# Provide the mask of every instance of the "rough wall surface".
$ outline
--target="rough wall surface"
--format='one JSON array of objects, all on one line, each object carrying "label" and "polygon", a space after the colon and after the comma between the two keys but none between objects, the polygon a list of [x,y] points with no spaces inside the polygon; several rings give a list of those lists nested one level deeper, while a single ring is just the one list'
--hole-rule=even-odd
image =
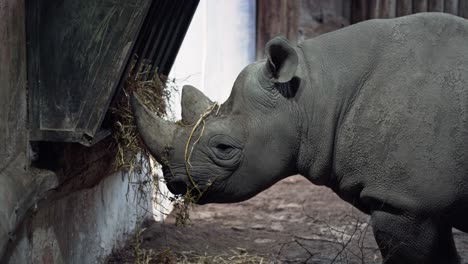
[{"label": "rough wall surface", "polygon": [[24,1],[10,0],[1,0],[0,5],[0,258],[9,239],[13,234],[17,225],[21,220],[27,208],[32,206],[36,197],[40,197],[44,191],[53,187],[56,182],[55,175],[43,171],[29,170],[28,147],[26,124],[26,65],[24,19]]},{"label": "rough wall surface", "polygon": [[129,188],[127,174],[117,173],[100,182],[96,187],[75,192],[54,202],[47,207],[40,210],[27,220],[19,234],[17,242],[7,263],[42,264],[51,264],[64,263],[68,264],[95,263],[101,263],[114,247],[117,247],[132,235],[144,216],[151,217],[151,201],[148,199],[140,200],[137,205],[138,192],[133,188]]}]

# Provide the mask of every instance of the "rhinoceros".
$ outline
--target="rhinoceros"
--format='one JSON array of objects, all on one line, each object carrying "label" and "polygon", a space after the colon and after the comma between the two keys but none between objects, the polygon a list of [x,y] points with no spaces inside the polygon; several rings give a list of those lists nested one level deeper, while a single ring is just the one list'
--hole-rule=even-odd
[{"label": "rhinoceros", "polygon": [[170,190],[176,194],[192,193],[198,195],[197,203],[232,203],[249,199],[289,175],[301,174],[315,184],[327,186],[342,198],[370,216],[375,238],[385,263],[459,263],[460,259],[453,240],[452,227],[468,233],[468,21],[460,17],[437,13],[426,13],[391,19],[368,20],[306,41],[294,47],[285,38],[277,37],[268,42],[265,49],[266,59],[246,66],[236,79],[229,98],[221,106],[213,102],[192,86],[184,86],[182,93],[182,121],[175,123],[169,122],[148,111],[134,94],[132,101],[137,127],[146,146],[163,167],[164,176]]}]

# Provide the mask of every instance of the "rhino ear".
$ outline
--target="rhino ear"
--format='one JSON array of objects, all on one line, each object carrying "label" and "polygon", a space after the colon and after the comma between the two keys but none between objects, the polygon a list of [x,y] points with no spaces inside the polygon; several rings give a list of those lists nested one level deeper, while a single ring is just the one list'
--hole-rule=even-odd
[{"label": "rhino ear", "polygon": [[290,81],[294,76],[296,72],[298,65],[298,56],[296,50],[289,44],[288,40],[282,37],[275,37],[266,44],[265,52],[267,57],[267,62],[265,68],[265,72],[268,78],[273,79],[273,81],[283,83]]},{"label": "rhino ear", "polygon": [[182,117],[182,121],[187,124],[192,124],[196,123],[202,114],[207,110],[209,106],[213,104],[213,102],[199,90],[194,87],[189,85],[185,85],[182,89],[181,103]]}]

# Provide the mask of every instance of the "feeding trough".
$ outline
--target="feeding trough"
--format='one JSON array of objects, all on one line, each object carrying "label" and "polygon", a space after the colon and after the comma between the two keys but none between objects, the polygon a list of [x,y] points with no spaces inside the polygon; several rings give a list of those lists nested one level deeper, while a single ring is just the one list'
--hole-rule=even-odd
[{"label": "feeding trough", "polygon": [[39,141],[77,142],[89,146],[99,141],[110,134],[109,130],[101,126],[109,106],[130,69],[130,62],[135,63],[132,68],[136,72],[157,70],[161,74],[168,74],[198,4],[197,0],[172,1],[168,0],[157,1],[145,0],[115,1],[107,0],[101,1],[91,0],[75,1],[71,0],[59,1],[31,0],[26,2],[26,20],[28,69],[30,141]]}]

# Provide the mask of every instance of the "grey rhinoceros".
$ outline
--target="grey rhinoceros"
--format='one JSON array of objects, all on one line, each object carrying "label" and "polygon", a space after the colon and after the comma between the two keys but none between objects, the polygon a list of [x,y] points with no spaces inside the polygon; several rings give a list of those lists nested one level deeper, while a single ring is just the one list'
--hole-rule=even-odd
[{"label": "grey rhinoceros", "polygon": [[468,20],[446,14],[426,13],[393,19],[365,21],[306,41],[294,48],[286,39],[277,36],[266,44],[266,59],[247,66],[240,74],[235,82],[229,99],[219,107],[193,87],[184,87],[182,94],[182,122],[172,123],[153,115],[134,97],[132,103],[139,131],[150,152],[163,164],[164,176],[171,191],[177,194],[188,192],[199,194],[198,204],[236,202],[248,199],[287,176],[301,174],[315,184],[328,186],[343,199],[371,216],[371,223],[385,263],[460,263],[453,239],[452,227],[468,233]]}]

